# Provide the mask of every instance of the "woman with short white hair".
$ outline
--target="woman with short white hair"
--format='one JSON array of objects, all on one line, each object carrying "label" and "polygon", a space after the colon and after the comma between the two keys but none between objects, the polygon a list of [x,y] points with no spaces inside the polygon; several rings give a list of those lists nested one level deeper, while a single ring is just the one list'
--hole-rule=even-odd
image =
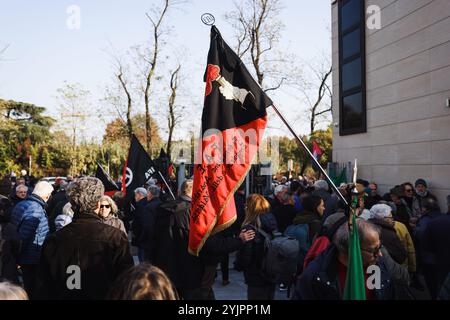
[{"label": "woman with short white hair", "polygon": [[370,211],[371,217],[368,221],[380,227],[381,231],[381,238],[383,246],[385,247],[391,256],[397,264],[402,264],[406,263],[407,255],[406,248],[400,240],[394,227],[394,222],[392,214],[392,210],[390,206],[386,204],[377,204],[372,207]]},{"label": "woman with short white hair", "polygon": [[416,263],[415,248],[410,234],[406,226],[402,223],[398,221],[393,220],[392,208],[386,204],[377,204],[372,207],[371,212],[374,218],[379,219],[383,219],[388,222],[392,224],[395,230],[397,235],[401,242],[407,253],[407,257],[403,264],[403,265],[407,267],[409,272],[413,275],[416,271]]}]

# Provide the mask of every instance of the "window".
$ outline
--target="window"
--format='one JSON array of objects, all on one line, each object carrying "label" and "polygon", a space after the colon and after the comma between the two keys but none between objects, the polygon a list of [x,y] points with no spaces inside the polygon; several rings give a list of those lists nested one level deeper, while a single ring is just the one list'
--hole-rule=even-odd
[{"label": "window", "polygon": [[341,0],[338,5],[339,39],[339,95],[340,99],[339,103],[340,109],[340,135],[346,135],[366,132],[366,113],[365,90],[365,9],[364,0]]}]

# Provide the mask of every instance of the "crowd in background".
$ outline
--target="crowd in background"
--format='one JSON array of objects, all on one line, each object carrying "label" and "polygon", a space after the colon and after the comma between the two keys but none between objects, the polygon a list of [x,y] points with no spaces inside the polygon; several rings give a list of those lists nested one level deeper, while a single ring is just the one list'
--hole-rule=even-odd
[{"label": "crowd in background", "polygon": [[[219,264],[222,271],[222,286],[230,283],[228,266],[231,253],[235,253],[234,269],[243,272],[249,300],[274,299],[276,290],[286,290],[291,299],[342,299],[348,262],[348,208],[325,180],[302,177],[295,179],[282,178],[274,182],[269,194],[246,194],[243,185],[235,192],[234,199],[237,215],[236,221],[229,228],[208,237],[198,258],[188,253],[189,223],[193,182],[189,179],[183,181],[175,201],[154,181],[135,190],[131,196],[125,197],[120,191],[108,197],[100,180],[92,177],[81,177],[56,180],[53,185],[45,181],[33,183],[25,175],[12,181],[10,191],[0,196],[0,282],[0,299],[12,298],[49,299],[179,299],[192,300],[215,299],[213,288]],[[381,272],[381,287],[366,291],[367,299],[414,299],[417,291],[426,292],[431,299],[449,299],[450,279],[450,195],[447,199],[448,209],[443,212],[424,179],[417,179],[414,184],[407,182],[392,187],[387,194],[378,194],[377,184],[359,179],[356,184],[341,184],[338,189],[349,204],[357,196],[357,226],[360,238],[361,254],[364,268],[377,264]],[[261,270],[266,258],[267,241],[276,233],[298,241],[295,271],[287,278],[268,278]],[[82,275],[80,279],[71,278],[77,267]],[[133,259],[132,251],[135,246],[137,259]]]}]

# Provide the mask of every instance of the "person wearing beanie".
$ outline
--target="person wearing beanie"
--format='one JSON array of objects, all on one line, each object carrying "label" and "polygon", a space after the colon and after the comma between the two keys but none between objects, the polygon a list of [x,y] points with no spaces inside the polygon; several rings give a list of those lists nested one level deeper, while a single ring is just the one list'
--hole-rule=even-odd
[{"label": "person wearing beanie", "polygon": [[416,195],[414,200],[413,203],[412,213],[414,220],[418,219],[422,214],[423,210],[423,204],[425,200],[430,198],[436,201],[437,201],[437,198],[427,190],[428,186],[425,180],[421,178],[420,178],[415,181],[415,187]]}]

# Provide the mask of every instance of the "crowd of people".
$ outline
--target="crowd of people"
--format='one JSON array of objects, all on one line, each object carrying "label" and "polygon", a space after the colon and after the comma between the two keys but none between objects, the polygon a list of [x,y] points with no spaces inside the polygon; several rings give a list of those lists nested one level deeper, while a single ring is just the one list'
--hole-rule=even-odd
[{"label": "crowd of people", "polygon": [[[274,300],[276,290],[286,290],[290,299],[314,300],[329,299],[342,299],[347,271],[349,234],[348,227],[349,209],[325,180],[299,179],[281,179],[275,182],[270,195],[246,194],[242,185],[234,195],[237,217],[232,226],[208,237],[198,258],[188,253],[189,225],[193,181],[189,178],[183,182],[174,201],[155,183],[137,188],[129,199],[120,192],[108,197],[100,180],[92,177],[79,177],[69,181],[57,179],[53,185],[45,181],[39,181],[33,187],[24,179],[16,179],[11,192],[0,197],[0,299],[128,299],[197,300],[216,299],[213,288],[219,264],[222,271],[222,286],[230,283],[228,266],[231,253],[235,253],[234,269],[243,272],[249,300]],[[361,254],[364,270],[373,265],[379,266],[381,286],[372,289],[366,288],[366,299],[415,299],[414,291],[427,291],[431,299],[450,299],[450,195],[447,199],[449,212],[443,214],[436,198],[427,188],[427,181],[419,179],[413,184],[406,182],[391,188],[388,193],[380,196],[376,183],[360,180],[355,184],[341,184],[339,192],[351,203],[351,197],[357,197],[357,227],[360,239]],[[276,233],[298,242],[295,271],[287,278],[270,278],[261,270],[267,255],[267,239]],[[138,259],[132,258],[134,249]]]}]

